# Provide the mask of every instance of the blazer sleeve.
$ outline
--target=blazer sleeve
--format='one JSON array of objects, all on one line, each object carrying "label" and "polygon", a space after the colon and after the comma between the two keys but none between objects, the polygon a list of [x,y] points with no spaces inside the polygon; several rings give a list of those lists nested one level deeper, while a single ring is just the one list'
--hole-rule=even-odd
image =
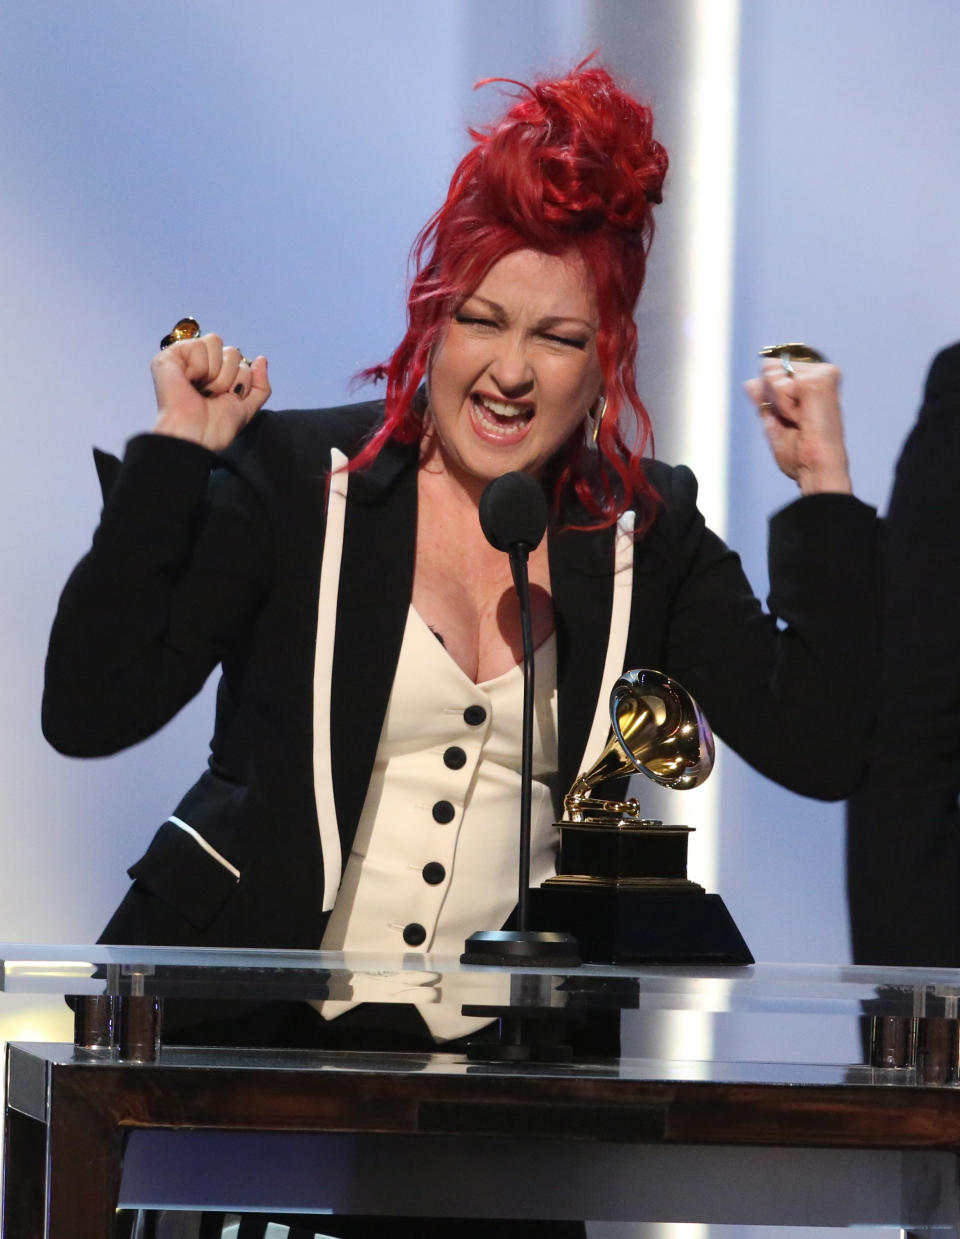
[{"label": "blazer sleeve", "polygon": [[899,457],[884,532],[882,552],[883,604],[882,696],[873,757],[866,779],[848,805],[848,887],[855,961],[926,966],[960,966],[960,573],[960,343],[940,353],[931,364],[920,413]]},{"label": "blazer sleeve", "polygon": [[251,621],[270,583],[273,540],[254,477],[245,469],[241,444],[229,469],[207,449],[167,436],[148,434],[131,439],[120,468],[99,456],[98,470],[107,490],[105,506],[90,549],[71,574],[60,600],[49,643],[42,710],[43,733],[57,750],[76,757],[111,754],[153,734],[199,691],[211,671]]},{"label": "blazer sleeve", "polygon": [[799,498],[772,518],[770,529],[769,556],[771,586],[767,612],[753,595],[737,555],[706,527],[696,505],[696,482],[687,468],[673,470],[665,518],[673,562],[678,565],[666,638],[666,667],[693,693],[717,734],[757,770],[791,790],[822,799],[841,799],[852,791],[866,762],[875,709],[877,650],[876,558],[877,522],[875,510],[847,495],[827,494]]}]

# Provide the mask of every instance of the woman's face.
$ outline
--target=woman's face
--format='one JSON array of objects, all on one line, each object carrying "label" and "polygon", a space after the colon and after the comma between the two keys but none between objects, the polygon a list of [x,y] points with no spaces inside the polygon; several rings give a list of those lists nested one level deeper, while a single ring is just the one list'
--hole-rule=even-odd
[{"label": "woman's face", "polygon": [[429,371],[429,402],[438,443],[445,465],[465,478],[486,482],[508,471],[519,470],[536,475],[579,426],[602,391],[602,378],[596,350],[597,307],[581,256],[559,257],[522,249],[499,260],[454,315]]}]

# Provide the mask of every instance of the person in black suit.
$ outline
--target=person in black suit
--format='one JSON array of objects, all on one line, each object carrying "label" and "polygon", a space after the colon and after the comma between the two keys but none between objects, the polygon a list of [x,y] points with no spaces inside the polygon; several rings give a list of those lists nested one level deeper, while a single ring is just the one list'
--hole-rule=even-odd
[{"label": "person in black suit", "polygon": [[882,700],[872,758],[865,781],[847,804],[848,892],[854,961],[861,964],[960,967],[960,615],[960,342],[938,353],[930,368],[918,417],[899,458],[882,540],[883,640]]}]

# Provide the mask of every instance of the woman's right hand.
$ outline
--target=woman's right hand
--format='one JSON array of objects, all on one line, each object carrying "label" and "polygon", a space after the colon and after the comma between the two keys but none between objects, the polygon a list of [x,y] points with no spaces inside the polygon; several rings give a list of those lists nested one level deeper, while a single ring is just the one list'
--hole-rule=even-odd
[{"label": "woman's right hand", "polygon": [[220,337],[212,333],[174,343],[153,357],[151,368],[158,406],[158,418],[153,432],[186,439],[216,452],[225,449],[271,395],[267,371],[267,358],[259,355],[251,364],[245,361],[237,348],[224,345]]}]

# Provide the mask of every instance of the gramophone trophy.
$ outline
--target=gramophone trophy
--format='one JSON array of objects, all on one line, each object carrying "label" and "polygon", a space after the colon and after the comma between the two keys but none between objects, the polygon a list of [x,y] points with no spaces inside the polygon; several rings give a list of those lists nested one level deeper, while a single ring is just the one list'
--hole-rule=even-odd
[{"label": "gramophone trophy", "polygon": [[633,670],[618,678],[610,697],[612,735],[596,762],[576,780],[564,800],[558,873],[531,893],[531,915],[534,926],[567,931],[577,938],[584,961],[611,962],[750,964],[754,959],[719,895],[709,893],[687,877],[687,846],[692,828],[646,818],[637,799],[603,800],[593,793],[602,783],[639,773],[666,788],[684,790],[699,786],[710,774],[714,761],[713,732],[693,698],[680,684],[656,670]]}]

